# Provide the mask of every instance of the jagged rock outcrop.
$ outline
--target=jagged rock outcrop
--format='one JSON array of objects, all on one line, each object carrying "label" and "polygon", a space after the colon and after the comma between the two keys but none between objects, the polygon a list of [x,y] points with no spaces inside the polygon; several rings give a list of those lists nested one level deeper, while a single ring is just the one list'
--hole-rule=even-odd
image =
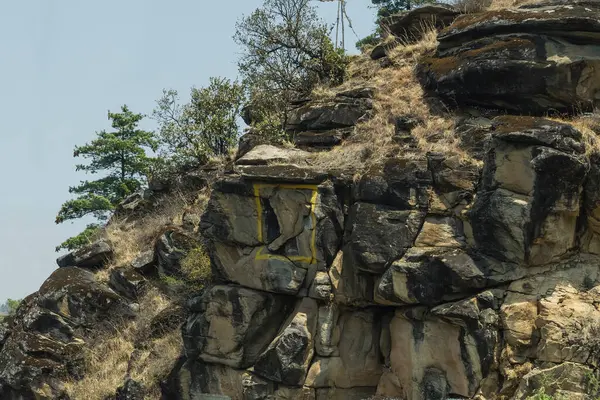
[{"label": "jagged rock outcrop", "polygon": [[59,267],[76,267],[92,269],[97,269],[101,268],[109,262],[113,254],[113,250],[110,244],[105,240],[99,240],[60,257],[56,260]]},{"label": "jagged rock outcrop", "polygon": [[374,47],[370,54],[371,58],[376,60],[387,56],[388,52],[402,43],[412,43],[420,41],[429,28],[433,28],[440,30],[451,24],[460,13],[453,6],[443,3],[431,3],[381,19],[380,24],[381,31],[385,36],[385,40],[380,44]]},{"label": "jagged rock outcrop", "polygon": [[[304,172],[308,180],[281,173],[286,167],[263,165],[260,174],[242,169],[217,183],[200,226],[222,285],[212,290],[237,293],[234,297],[205,295],[206,306],[187,319],[188,365],[202,365],[211,378],[190,390],[194,393],[222,393],[236,399],[288,398],[275,393],[283,387],[295,388],[313,399],[350,398],[352,392],[362,399],[374,395],[415,400],[506,396],[518,400],[538,389],[541,376],[564,375],[566,383],[547,387],[553,393],[585,393],[588,389],[580,371],[564,372],[573,363],[592,369],[597,352],[587,338],[598,329],[592,301],[600,285],[598,270],[591,265],[600,259],[580,247],[580,240],[594,224],[583,222],[594,215],[596,200],[583,194],[595,185],[595,160],[582,133],[569,124],[534,117],[502,116],[491,119],[473,147],[483,162],[482,169],[450,155],[431,153],[422,159],[391,159],[379,170],[371,170],[355,181],[334,173]],[[256,296],[282,305],[262,322],[262,336],[249,342],[247,319],[256,314],[255,308],[239,312],[240,321],[230,317],[236,308],[256,301]],[[270,313],[274,306],[261,306],[262,313]]]},{"label": "jagged rock outcrop", "polygon": [[296,102],[290,112],[285,130],[292,135],[297,146],[308,150],[321,149],[327,149],[339,144],[352,133],[354,127],[358,122],[369,118],[373,104],[374,89],[370,87],[361,87],[354,89],[337,92],[334,97],[313,101],[309,99]]},{"label": "jagged rock outcrop", "polygon": [[67,377],[75,378],[82,375],[82,350],[95,325],[97,330],[108,315],[126,318],[133,314],[126,301],[104,284],[97,282],[93,274],[86,270],[76,267],[65,267],[57,270],[47,279],[37,292],[24,299],[17,312],[10,327],[10,333],[0,350],[0,394],[2,399],[50,399],[65,398],[64,382]]},{"label": "jagged rock outcrop", "polygon": [[518,8],[464,15],[458,18],[438,36],[440,44],[435,55],[426,59],[421,69],[424,85],[451,104],[480,106],[507,110],[511,112],[542,114],[549,112],[572,112],[576,109],[590,109],[595,106],[599,97],[598,54],[598,36],[600,32],[600,22],[598,18],[600,3],[593,1],[544,1]]}]

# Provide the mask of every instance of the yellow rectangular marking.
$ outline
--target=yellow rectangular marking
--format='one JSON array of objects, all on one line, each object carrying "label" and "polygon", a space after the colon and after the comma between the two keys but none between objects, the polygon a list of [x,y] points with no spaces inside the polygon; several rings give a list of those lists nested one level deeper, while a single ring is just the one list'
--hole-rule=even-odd
[{"label": "yellow rectangular marking", "polygon": [[316,263],[316,238],[317,222],[315,212],[316,204],[318,193],[318,186],[309,184],[253,184],[254,190],[255,202],[257,210],[257,235],[259,242],[263,242],[263,231],[262,216],[263,210],[260,195],[260,190],[264,188],[273,187],[294,190],[305,190],[307,189],[312,191],[310,203],[311,203],[310,213],[313,224],[313,229],[310,242],[311,253],[311,257],[305,256],[293,256],[287,257],[279,255],[265,254],[261,253],[266,246],[262,246],[256,254],[255,260],[267,260],[273,258],[273,259],[288,260],[312,264]]}]

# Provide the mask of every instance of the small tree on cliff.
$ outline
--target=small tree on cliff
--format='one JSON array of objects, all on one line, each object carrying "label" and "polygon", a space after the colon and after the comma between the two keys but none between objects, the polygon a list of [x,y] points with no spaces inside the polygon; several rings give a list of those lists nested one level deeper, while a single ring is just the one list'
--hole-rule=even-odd
[{"label": "small tree on cliff", "polygon": [[[258,119],[264,121],[270,118],[281,125],[285,123],[287,106],[290,100],[309,93],[317,83],[338,83],[343,80],[347,61],[342,50],[335,50],[329,35],[331,28],[319,18],[315,7],[311,5],[310,0],[264,0],[263,6],[237,22],[234,39],[242,48],[243,52],[238,65],[250,94],[250,105]],[[275,114],[277,118],[272,118],[267,111]]]},{"label": "small tree on cliff", "polygon": [[159,123],[159,134],[161,145],[161,154],[168,160],[172,167],[187,165],[203,165],[210,156],[221,155],[226,155],[236,143],[239,131],[238,118],[244,99],[244,91],[241,85],[234,81],[223,78],[212,77],[208,86],[199,89],[191,88],[191,101],[183,105],[178,104],[178,93],[174,90],[164,90],[163,95],[157,102],[157,107],[153,112],[153,118]]},{"label": "small tree on cliff", "polygon": [[108,112],[108,119],[112,121],[111,125],[114,131],[110,132],[104,131],[98,132],[96,139],[82,146],[76,146],[74,150],[74,157],[79,157],[90,160],[88,164],[76,164],[76,170],[92,174],[105,173],[104,177],[89,181],[83,181],[78,185],[69,188],[69,192],[77,196],[63,204],[55,220],[57,224],[91,215],[99,222],[91,224],[80,234],[67,240],[57,247],[56,251],[63,249],[73,250],[89,242],[99,228],[101,223],[106,221],[114,207],[127,196],[141,187],[149,170],[151,159],[146,154],[147,149],[156,150],[157,144],[153,133],[138,129],[139,122],[143,119],[143,115],[132,113],[125,104],[119,113]]}]

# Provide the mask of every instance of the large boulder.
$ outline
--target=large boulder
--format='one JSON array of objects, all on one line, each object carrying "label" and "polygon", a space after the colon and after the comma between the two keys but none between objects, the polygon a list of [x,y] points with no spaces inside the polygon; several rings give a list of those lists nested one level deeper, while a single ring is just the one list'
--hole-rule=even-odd
[{"label": "large boulder", "polygon": [[113,254],[113,250],[110,244],[105,240],[100,240],[62,256],[57,259],[57,263],[59,267],[76,267],[92,269],[96,269],[101,268],[107,264],[111,259]]},{"label": "large boulder", "polygon": [[299,302],[295,310],[284,324],[280,332],[258,359],[254,366],[255,373],[272,381],[293,386],[299,386],[303,385],[311,361],[314,353],[314,344],[319,309],[315,300],[309,298],[305,298]]},{"label": "large boulder", "polygon": [[127,303],[104,284],[97,281],[91,272],[75,267],[65,267],[56,270],[43,284],[38,292],[24,299],[14,317],[9,335],[0,350],[0,393],[7,398],[22,399],[56,399],[64,395],[64,381],[69,377],[80,378],[84,372],[82,351],[85,346],[89,329],[103,329],[102,324],[113,319],[125,319],[132,316],[132,312]]},{"label": "large boulder", "polygon": [[336,191],[332,183],[312,184],[283,183],[276,181],[269,183],[236,177],[216,183],[207,208],[201,220],[200,229],[204,237],[208,239],[208,247],[218,279],[237,283],[247,287],[277,293],[296,294],[302,289],[309,289],[317,270],[323,271],[332,261],[339,246],[344,218]]},{"label": "large boulder", "polygon": [[494,294],[487,292],[473,298],[439,306],[433,309],[429,315],[423,310],[404,311],[400,309],[396,311],[388,330],[384,330],[382,334],[390,336],[385,341],[390,343],[387,356],[390,361],[391,375],[383,375],[378,393],[383,396],[404,398],[414,400],[446,399],[451,394],[469,398],[475,395],[483,380],[488,376],[495,361],[496,346],[498,342],[498,317],[494,306],[498,306]]},{"label": "large boulder", "polygon": [[449,102],[460,106],[471,105],[502,109],[523,114],[544,114],[550,111],[571,112],[577,109],[593,107],[599,97],[600,81],[598,74],[600,58],[597,38],[600,34],[599,3],[592,1],[544,2],[516,9],[499,10],[461,16],[438,36],[439,46],[436,55],[424,59],[420,71],[426,88],[435,92]]},{"label": "large boulder", "polygon": [[198,358],[206,362],[222,364],[237,368],[246,368],[254,364],[263,352],[276,336],[279,329],[291,309],[290,298],[238,287],[222,286],[215,286],[208,291],[203,298],[199,308],[199,312],[191,315],[185,325],[183,333],[186,353],[191,360]]},{"label": "large boulder", "polygon": [[468,211],[469,224],[466,230],[480,251],[503,261],[533,265],[542,265],[557,259],[575,246],[581,195],[589,161],[583,156],[585,149],[581,133],[569,125],[531,117],[506,117],[496,118],[497,125],[486,157],[481,188],[472,209]]},{"label": "large boulder", "polygon": [[373,106],[374,89],[370,87],[362,87],[338,92],[332,96],[313,100],[309,99],[297,103],[291,110],[287,120],[286,131],[294,136],[297,145],[307,149],[314,148],[326,149],[338,144],[350,134],[354,126],[359,122],[369,117]]}]

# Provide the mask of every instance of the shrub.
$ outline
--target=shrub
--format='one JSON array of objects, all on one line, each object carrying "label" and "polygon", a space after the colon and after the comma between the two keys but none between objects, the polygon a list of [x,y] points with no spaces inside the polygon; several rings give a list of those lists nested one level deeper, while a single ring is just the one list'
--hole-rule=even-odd
[{"label": "shrub", "polygon": [[192,281],[205,284],[210,282],[212,274],[211,267],[211,261],[205,250],[202,246],[198,246],[189,251],[187,255],[181,260],[181,270],[184,276]]}]

